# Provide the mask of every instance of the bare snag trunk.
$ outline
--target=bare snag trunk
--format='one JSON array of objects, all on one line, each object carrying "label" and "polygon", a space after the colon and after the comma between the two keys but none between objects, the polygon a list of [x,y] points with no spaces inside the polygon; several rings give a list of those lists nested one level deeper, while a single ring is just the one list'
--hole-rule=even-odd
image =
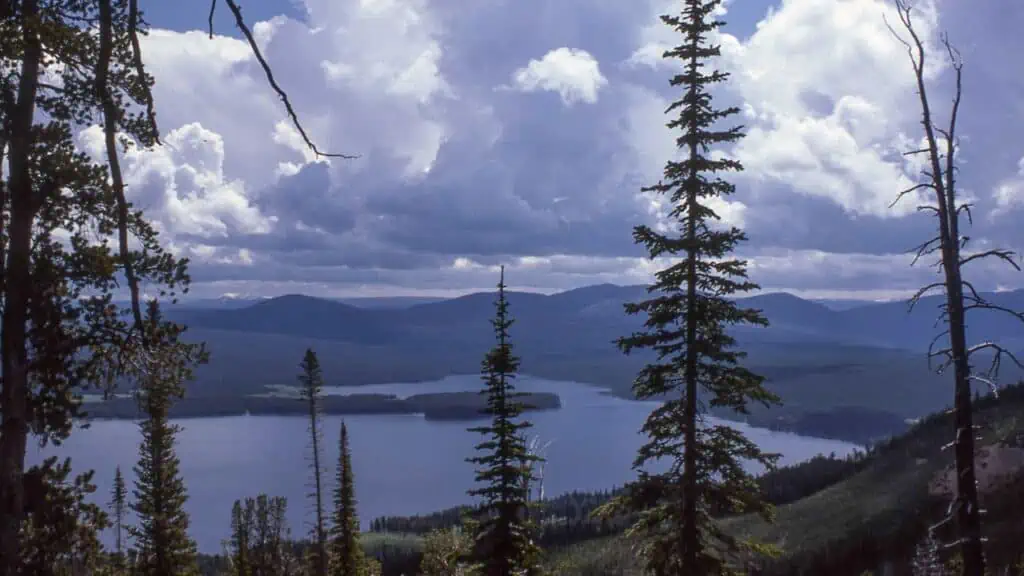
[{"label": "bare snag trunk", "polygon": [[[905,0],[894,0],[900,20],[911,40],[905,40],[890,26],[890,31],[905,45],[913,67],[919,96],[925,140],[925,146],[906,155],[926,155],[927,167],[922,173],[923,181],[899,193],[893,205],[908,195],[923,190],[930,192],[934,203],[919,206],[918,210],[933,213],[938,223],[938,235],[917,246],[912,266],[922,257],[939,254],[937,265],[943,271],[942,280],[923,287],[910,300],[910,309],[924,296],[936,291],[944,292],[941,318],[948,327],[934,339],[928,353],[929,362],[939,359],[937,370],[941,373],[952,365],[954,380],[954,462],[956,481],[955,495],[946,517],[931,530],[955,520],[957,540],[949,546],[959,546],[963,560],[962,576],[983,576],[985,572],[984,541],[982,533],[982,516],[976,479],[975,458],[976,427],[973,421],[972,382],[988,385],[993,394],[998,394],[998,372],[1001,360],[1006,357],[1019,366],[1024,367],[1011,352],[991,341],[968,346],[966,330],[966,315],[970,310],[988,310],[1006,313],[1024,322],[1024,314],[993,304],[962,276],[965,266],[974,261],[996,258],[1020,271],[1014,252],[998,249],[964,254],[968,239],[961,235],[959,218],[965,214],[971,223],[971,203],[958,202],[956,184],[957,122],[962,92],[962,59],[945,34],[940,38],[951,64],[955,80],[955,89],[947,128],[934,124],[924,78],[926,50],[911,21],[911,8]],[[972,355],[984,351],[993,354],[988,371],[976,373],[971,366]],[[948,336],[948,346],[935,348],[943,336]]]}]

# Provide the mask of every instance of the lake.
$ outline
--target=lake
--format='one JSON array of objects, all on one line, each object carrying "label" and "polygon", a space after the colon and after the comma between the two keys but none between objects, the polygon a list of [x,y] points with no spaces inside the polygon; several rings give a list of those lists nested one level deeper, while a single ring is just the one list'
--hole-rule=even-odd
[{"label": "lake", "polygon": [[[309,490],[307,421],[301,417],[240,416],[178,420],[177,451],[189,492],[188,511],[191,516],[191,531],[202,553],[217,553],[228,531],[233,500],[262,493],[288,497],[288,515],[293,534],[306,533],[311,519],[305,495]],[[360,517],[365,525],[378,516],[426,513],[471,502],[464,492],[472,486],[473,467],[463,460],[470,455],[480,435],[466,431],[467,422],[429,421],[419,415],[352,415],[343,417],[348,426]],[[560,410],[527,414],[534,426],[531,432],[550,444],[546,452],[545,491],[550,496],[574,490],[600,490],[618,486],[634,478],[630,465],[643,439],[638,430],[655,403],[630,401],[607,395],[603,389],[574,382],[557,382],[525,377],[517,380],[518,390],[556,392],[564,405]],[[121,467],[131,492],[132,468],[137,459],[139,435],[137,423],[129,421],[96,421],[86,430],[76,430],[60,448],[49,448],[42,454],[30,446],[28,461],[36,464],[45,455],[71,456],[75,471],[95,469],[96,502],[107,503],[116,465]],[[782,453],[782,464],[799,462],[819,454],[847,455],[859,447],[852,444],[736,425],[768,451]],[[325,394],[384,393],[402,396],[421,393],[475,390],[482,386],[478,376],[453,376],[437,382],[325,388]],[[338,453],[338,436],[342,416],[325,416],[323,424],[327,487],[332,488]]]}]

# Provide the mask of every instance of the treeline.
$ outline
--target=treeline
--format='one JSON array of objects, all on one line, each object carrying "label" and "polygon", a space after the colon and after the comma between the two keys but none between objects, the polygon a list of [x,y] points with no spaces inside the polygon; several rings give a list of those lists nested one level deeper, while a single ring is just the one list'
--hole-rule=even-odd
[{"label": "treeline", "polygon": [[[487,401],[475,392],[446,392],[411,395],[405,398],[387,394],[324,395],[319,404],[322,413],[332,415],[387,414],[424,414],[427,419],[467,420],[480,418]],[[274,395],[182,397],[170,407],[170,416],[175,419],[198,417],[238,416],[246,414],[257,415],[304,416],[308,407],[296,398],[278,394]],[[90,402],[84,405],[83,416],[93,419],[141,419],[146,414],[134,398],[116,397],[104,401]],[[540,391],[524,397],[525,409],[529,411],[559,409],[561,405],[559,395]]]},{"label": "treeline", "polygon": [[[629,522],[595,517],[594,512],[615,497],[622,494],[623,487],[600,491],[574,491],[534,503],[530,513],[541,526],[545,546],[565,544],[620,532]],[[795,465],[780,467],[758,477],[758,484],[766,500],[779,506],[799,500],[840,482],[856,474],[872,461],[872,451],[854,453],[845,457],[819,455]],[[469,506],[460,506],[422,515],[377,517],[370,522],[369,531],[375,533],[427,534],[432,531],[458,527],[473,509]]]}]

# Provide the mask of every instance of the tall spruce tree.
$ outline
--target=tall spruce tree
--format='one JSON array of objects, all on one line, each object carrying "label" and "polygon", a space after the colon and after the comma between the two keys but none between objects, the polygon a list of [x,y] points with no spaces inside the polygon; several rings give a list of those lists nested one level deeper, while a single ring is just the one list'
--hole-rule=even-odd
[{"label": "tall spruce tree", "polygon": [[311,349],[307,349],[300,364],[301,372],[298,379],[300,384],[300,396],[308,406],[309,429],[311,448],[310,462],[312,479],[312,491],[309,495],[314,507],[315,518],[312,533],[313,546],[310,551],[310,559],[314,573],[318,576],[326,576],[328,571],[327,534],[325,527],[322,491],[321,445],[322,435],[320,416],[320,401],[323,384],[322,371],[316,353]]},{"label": "tall spruce tree", "polygon": [[365,557],[359,540],[360,528],[356,507],[356,501],[354,483],[354,473],[352,468],[347,428],[343,420],[341,427],[339,442],[339,458],[334,496],[334,514],[332,530],[332,576],[355,576],[363,574],[365,570]]},{"label": "tall spruce tree", "polygon": [[119,465],[115,470],[115,475],[111,492],[111,496],[110,507],[113,518],[112,523],[115,535],[114,567],[119,573],[125,569],[125,558],[123,544],[123,538],[125,527],[124,521],[127,505],[127,489]]},{"label": "tall spruce tree", "polygon": [[534,541],[533,527],[528,520],[528,490],[532,479],[531,464],[541,458],[529,451],[524,433],[532,424],[520,418],[525,406],[517,399],[525,395],[516,391],[513,383],[520,361],[513,353],[508,330],[513,324],[505,294],[504,271],[502,266],[496,305],[496,317],[491,321],[498,344],[486,354],[482,364],[482,377],[487,386],[480,393],[487,395],[487,405],[483,413],[491,417],[490,425],[470,428],[471,432],[480,433],[485,439],[474,447],[480,455],[466,459],[478,466],[474,480],[481,486],[468,491],[469,495],[481,498],[480,517],[472,524],[474,558],[487,576],[505,576],[534,573],[538,570],[539,548]]},{"label": "tall spruce tree", "polygon": [[128,528],[135,541],[136,555],[134,573],[143,576],[167,576],[197,573],[195,542],[188,536],[189,518],[184,506],[187,500],[187,494],[174,447],[176,434],[181,428],[169,422],[168,411],[174,399],[184,396],[183,381],[191,379],[193,366],[206,360],[203,346],[182,343],[178,339],[179,331],[162,329],[161,314],[156,300],[150,300],[147,309],[149,351],[146,364],[140,367],[138,377],[142,379],[137,397],[146,417],[140,424],[142,435],[138,462],[134,469],[136,478],[132,508],[138,518],[138,525]]},{"label": "tall spruce tree", "polygon": [[[658,358],[640,372],[632,386],[637,399],[666,399],[647,419],[642,429],[648,438],[633,464],[639,478],[604,511],[610,513],[626,510],[640,513],[631,533],[642,540],[642,556],[651,574],[700,576],[728,572],[731,559],[746,551],[766,549],[738,540],[718,527],[713,514],[755,512],[770,517],[770,507],[761,500],[755,480],[743,467],[748,462],[773,466],[778,456],[766,454],[734,427],[710,424],[702,418],[708,405],[745,413],[750,402],[768,405],[779,400],[763,387],[763,378],[740,366],[743,355],[726,329],[739,324],[767,325],[759,311],[740,308],[729,296],[758,288],[747,279],[745,262],[729,256],[746,235],[739,229],[714,224],[719,218],[710,203],[735,191],[718,173],[743,169],[736,160],[712,154],[712,145],[732,143],[742,138],[741,128],[717,126],[740,109],[714,109],[709,87],[727,80],[727,74],[711,68],[710,61],[719,55],[719,46],[710,44],[709,34],[723,24],[714,15],[722,0],[684,0],[681,14],[661,16],[664,23],[683,36],[682,44],[664,53],[665,58],[678,60],[683,70],[669,82],[683,93],[665,112],[677,115],[666,125],[681,132],[677,140],[683,159],[666,163],[663,180],[643,190],[669,196],[674,227],[663,233],[643,224],[634,228],[633,239],[645,247],[651,259],[668,257],[677,261],[656,274],[647,300],[625,305],[627,314],[646,313],[645,330],[620,339],[618,345],[627,354],[636,349],[652,349]],[[668,462],[668,470],[657,474],[644,468],[657,461]]]}]

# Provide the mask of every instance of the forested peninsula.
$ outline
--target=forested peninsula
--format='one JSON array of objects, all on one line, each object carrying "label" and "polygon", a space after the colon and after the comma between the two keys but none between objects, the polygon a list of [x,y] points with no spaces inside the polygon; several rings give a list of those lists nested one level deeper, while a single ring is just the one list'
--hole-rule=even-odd
[{"label": "forested peninsula", "polygon": [[[404,398],[391,394],[370,394],[328,395],[321,398],[321,413],[331,415],[423,414],[429,420],[471,420],[486,418],[481,412],[486,406],[486,397],[474,392],[417,393]],[[252,415],[304,416],[309,408],[299,397],[279,394],[260,395],[206,396],[186,397],[175,402],[169,409],[169,418],[189,418]],[[111,399],[87,402],[82,406],[86,417],[92,419],[138,419],[146,417],[133,397],[122,395]],[[522,399],[528,411],[560,409],[561,405],[558,395],[553,393],[529,393]]]}]

